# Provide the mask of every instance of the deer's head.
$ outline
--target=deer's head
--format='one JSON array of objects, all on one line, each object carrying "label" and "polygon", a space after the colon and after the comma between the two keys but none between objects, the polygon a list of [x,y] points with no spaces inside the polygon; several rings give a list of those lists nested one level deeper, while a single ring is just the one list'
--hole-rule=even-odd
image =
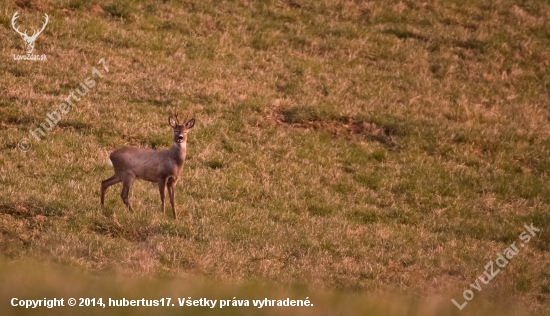
[{"label": "deer's head", "polygon": [[48,23],[49,19],[48,15],[46,14],[44,15],[45,21],[42,27],[39,31],[37,30],[34,31],[32,36],[29,36],[26,32],[21,32],[18,27],[15,26],[15,21],[18,17],[18,12],[16,12],[13,16],[11,21],[12,27],[17,33],[21,35],[25,43],[25,47],[27,54],[31,54],[34,49],[34,45],[35,41],[45,28]]},{"label": "deer's head", "polygon": [[175,113],[174,117],[170,116],[169,119],[169,123],[171,127],[172,127],[174,132],[173,141],[178,144],[186,143],[188,130],[192,128],[193,127],[195,123],[195,119],[193,117],[191,120],[187,121],[189,115],[187,115],[187,116],[183,122],[185,124],[180,124],[177,113],[176,115]]}]

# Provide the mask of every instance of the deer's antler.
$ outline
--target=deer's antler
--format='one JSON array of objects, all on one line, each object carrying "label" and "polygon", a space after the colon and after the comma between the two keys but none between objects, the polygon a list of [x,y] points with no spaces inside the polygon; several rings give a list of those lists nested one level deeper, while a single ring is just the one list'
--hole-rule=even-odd
[{"label": "deer's antler", "polygon": [[49,21],[49,17],[45,12],[45,21],[40,31],[34,31],[32,36],[31,37],[31,38],[35,38],[42,33]]},{"label": "deer's antler", "polygon": [[12,22],[12,28],[19,34],[24,37],[28,37],[27,33],[26,35],[26,31],[25,29],[25,33],[21,32],[18,27],[15,26],[15,21],[18,17],[18,11],[16,11],[13,16],[12,19],[11,24]]}]

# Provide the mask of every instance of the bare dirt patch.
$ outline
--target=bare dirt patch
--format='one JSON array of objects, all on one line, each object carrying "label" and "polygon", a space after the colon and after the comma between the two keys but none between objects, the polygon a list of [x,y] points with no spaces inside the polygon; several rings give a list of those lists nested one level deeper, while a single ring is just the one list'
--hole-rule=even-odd
[{"label": "bare dirt patch", "polygon": [[61,217],[65,214],[61,211],[58,206],[45,204],[41,202],[35,201],[20,201],[22,202],[0,203],[0,214],[4,214],[20,219],[26,219],[33,218],[39,221],[44,221],[46,218],[55,216],[56,217]]},{"label": "bare dirt patch", "polygon": [[396,129],[390,126],[379,125],[375,123],[357,119],[353,117],[342,116],[332,119],[325,119],[313,116],[306,118],[297,117],[292,110],[276,108],[272,108],[267,115],[270,125],[280,127],[286,126],[290,127],[316,131],[325,131],[331,133],[334,137],[350,139],[358,139],[365,138],[379,142],[385,146],[390,148],[399,147],[394,138],[397,133]]},{"label": "bare dirt patch", "polygon": [[32,200],[18,201],[8,203],[0,203],[0,219],[2,219],[0,226],[0,252],[7,257],[15,257],[18,252],[23,248],[29,247],[33,241],[40,238],[44,230],[49,227],[50,219],[55,218],[67,220],[68,216],[64,215],[57,205],[51,205]]}]

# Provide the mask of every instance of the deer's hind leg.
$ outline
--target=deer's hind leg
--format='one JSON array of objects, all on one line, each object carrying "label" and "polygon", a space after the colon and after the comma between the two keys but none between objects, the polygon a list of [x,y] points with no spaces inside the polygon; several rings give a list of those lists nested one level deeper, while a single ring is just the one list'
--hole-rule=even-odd
[{"label": "deer's hind leg", "polygon": [[121,194],[121,197],[124,203],[128,208],[130,212],[134,212],[129,202],[129,197],[128,199],[130,189],[131,189],[132,184],[135,179],[135,175],[128,175],[121,181],[123,182],[123,186]]}]

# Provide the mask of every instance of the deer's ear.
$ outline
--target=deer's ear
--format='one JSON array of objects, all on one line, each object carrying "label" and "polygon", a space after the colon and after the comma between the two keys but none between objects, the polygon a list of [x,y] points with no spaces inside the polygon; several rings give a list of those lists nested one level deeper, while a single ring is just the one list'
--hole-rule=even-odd
[{"label": "deer's ear", "polygon": [[194,126],[195,122],[195,119],[193,118],[187,122],[186,125],[186,129],[190,129]]},{"label": "deer's ear", "polygon": [[175,128],[177,124],[176,123],[175,119],[170,116],[168,122],[169,120],[169,125],[173,128]]}]

